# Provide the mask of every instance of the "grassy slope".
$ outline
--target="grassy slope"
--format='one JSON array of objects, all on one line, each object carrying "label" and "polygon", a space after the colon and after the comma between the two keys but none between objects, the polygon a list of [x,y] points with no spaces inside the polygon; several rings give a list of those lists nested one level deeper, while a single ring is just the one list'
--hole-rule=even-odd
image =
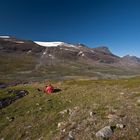
[{"label": "grassy slope", "polygon": [[11,81],[22,80],[29,81],[29,78],[33,79],[31,78],[33,77],[38,77],[43,76],[39,73],[41,72],[34,72],[35,68],[36,64],[37,65],[39,57],[40,56],[36,55],[24,53],[18,52],[20,53],[0,53],[0,66],[1,64],[0,71],[0,81],[3,82]]},{"label": "grassy slope", "polygon": [[32,80],[39,81],[45,79],[51,79],[58,80],[65,79],[65,77],[69,76],[71,79],[75,77],[77,78],[79,75],[80,79],[81,77],[102,78],[112,78],[112,75],[116,75],[116,77],[125,75],[129,76],[138,74],[140,72],[134,72],[134,70],[126,70],[119,68],[118,68],[111,66],[103,65],[105,64],[99,65],[96,64],[92,65],[86,64],[75,61],[76,62],[71,62],[69,61],[64,63],[58,64],[51,66],[42,67],[37,70],[35,69],[36,67],[39,63],[39,55],[35,55],[26,53],[22,53],[18,52],[16,54],[14,53],[1,53],[0,51],[0,81],[4,82],[4,80],[17,80],[34,81]]},{"label": "grassy slope", "polygon": [[17,54],[13,53],[8,53],[10,54],[6,53],[7,54],[3,53],[0,53],[0,65],[2,65],[2,67],[0,67],[0,72],[3,73],[7,74],[11,73],[15,73],[22,70],[24,71],[26,70],[33,69],[36,62],[35,56],[22,53]]},{"label": "grassy slope", "polygon": [[[118,115],[123,116],[123,121],[126,125],[126,128],[122,130],[116,130],[111,140],[140,140],[140,133],[139,135],[140,128],[140,115],[139,108],[140,110],[140,105],[137,101],[140,97],[140,77],[136,78],[117,80],[92,80],[66,81],[62,82],[54,83],[54,86],[61,89],[62,91],[53,94],[48,96],[38,92],[35,88],[43,88],[44,83],[35,83],[31,85],[23,85],[10,88],[1,91],[0,96],[2,96],[2,92],[6,92],[6,90],[11,89],[25,89],[29,90],[30,94],[23,98],[17,101],[8,107],[0,110],[0,138],[4,138],[7,140],[30,139],[34,139],[36,140],[40,138],[44,140],[55,140],[64,139],[63,135],[64,137],[71,130],[75,129],[81,125],[83,125],[83,130],[81,129],[76,135],[76,140],[86,140],[95,139],[94,133],[106,125],[110,124],[106,116],[112,111],[115,111]],[[71,117],[67,114],[63,116],[58,113],[65,109],[72,109],[77,106],[81,109],[76,112],[75,116],[70,118]],[[65,127],[65,132],[61,134],[59,129],[57,128],[57,124],[64,121],[68,123]],[[89,121],[90,118],[89,113],[91,111],[95,112],[94,121]],[[6,117],[16,117],[11,123]],[[75,122],[75,126],[72,128],[72,122]]]}]

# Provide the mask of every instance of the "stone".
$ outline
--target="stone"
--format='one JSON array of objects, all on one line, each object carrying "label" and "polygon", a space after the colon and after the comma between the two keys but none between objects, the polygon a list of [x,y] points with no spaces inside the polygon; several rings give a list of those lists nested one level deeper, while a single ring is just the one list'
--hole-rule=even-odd
[{"label": "stone", "polygon": [[59,129],[60,129],[66,125],[66,122],[59,122],[57,126]]},{"label": "stone", "polygon": [[12,122],[10,121],[14,121],[15,118],[14,117],[10,117],[9,121]]},{"label": "stone", "polygon": [[27,114],[31,113],[29,112],[31,111],[27,111]]},{"label": "stone", "polygon": [[116,124],[116,128],[118,128],[122,129],[126,126],[123,124]]},{"label": "stone", "polygon": [[9,120],[9,117],[6,117],[7,120]]},{"label": "stone", "polygon": [[36,103],[36,106],[39,106],[39,103]]},{"label": "stone", "polygon": [[75,106],[77,107],[73,107],[75,108],[73,109],[77,111],[80,110],[79,106]]},{"label": "stone", "polygon": [[75,140],[74,135],[72,131],[70,131],[68,135],[68,136],[67,140]]},{"label": "stone", "polygon": [[69,113],[69,109],[65,109],[65,110],[58,112],[62,115]]},{"label": "stone", "polygon": [[96,113],[91,111],[90,112],[89,114],[92,118],[95,114],[96,116]]},{"label": "stone", "polygon": [[126,93],[122,92],[121,91],[120,95],[124,95]]},{"label": "stone", "polygon": [[98,139],[100,140],[104,140],[108,139],[113,135],[114,131],[114,129],[117,127],[113,126],[105,126],[105,127],[101,129],[95,134]]},{"label": "stone", "polygon": [[139,132],[139,129],[137,128],[135,128],[136,132]]},{"label": "stone", "polygon": [[40,107],[39,109],[41,112],[42,108],[42,107]]},{"label": "stone", "polygon": [[31,128],[33,126],[29,125],[28,124],[27,128]]},{"label": "stone", "polygon": [[62,132],[66,132],[66,129],[63,129]]},{"label": "stone", "polygon": [[12,117],[6,117],[7,120],[11,122],[12,121],[16,118]]}]

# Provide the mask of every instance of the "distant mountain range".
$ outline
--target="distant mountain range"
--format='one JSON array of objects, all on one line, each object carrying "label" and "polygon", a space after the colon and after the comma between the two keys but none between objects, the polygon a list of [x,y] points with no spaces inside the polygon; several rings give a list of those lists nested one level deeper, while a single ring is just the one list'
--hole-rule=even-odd
[{"label": "distant mountain range", "polygon": [[[25,57],[31,57],[32,55],[32,59],[36,61],[34,61],[34,66],[32,66],[32,69],[38,70],[42,68],[43,67],[44,68],[60,66],[71,67],[75,67],[72,65],[76,64],[75,68],[80,66],[78,65],[83,65],[82,69],[87,66],[89,67],[91,66],[92,68],[96,67],[100,68],[105,67],[112,67],[114,68],[128,70],[137,72],[140,67],[140,58],[133,56],[127,55],[123,57],[120,57],[114,54],[110,51],[108,47],[104,46],[99,47],[95,48],[90,48],[85,45],[81,44],[73,44],[62,42],[42,42],[32,41],[28,40],[18,39],[14,37],[6,36],[0,36],[0,56],[4,58],[4,57],[8,56],[10,60],[11,55],[12,56],[17,56],[17,58]],[[1,59],[1,65],[5,65],[2,61]],[[133,71],[132,68],[136,68]],[[15,59],[15,64],[17,59]]]}]

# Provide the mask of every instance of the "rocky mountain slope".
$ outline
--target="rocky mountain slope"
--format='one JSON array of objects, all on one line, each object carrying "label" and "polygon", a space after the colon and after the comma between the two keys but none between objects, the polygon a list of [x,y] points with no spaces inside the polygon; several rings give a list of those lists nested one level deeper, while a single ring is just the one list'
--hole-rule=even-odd
[{"label": "rocky mountain slope", "polygon": [[[137,74],[139,70],[140,66],[140,59],[136,57],[128,56],[121,58],[113,54],[108,48],[104,46],[96,48],[90,48],[85,45],[81,44],[73,44],[61,42],[40,42],[20,39],[14,38],[16,37],[4,36],[0,36],[0,58],[1,56],[0,65],[2,66],[0,69],[0,73],[1,75],[5,74],[6,71],[8,75],[9,74],[15,74],[17,77],[17,74],[28,74],[29,77],[31,73],[32,74],[35,75],[42,76],[42,74],[47,73],[47,75],[53,74],[54,72],[57,77],[57,74],[68,76],[71,75],[77,75],[81,74],[82,75],[86,75],[87,74],[89,76],[97,74],[100,75],[104,75],[101,73],[116,74],[123,74],[127,72],[129,74]],[[137,70],[132,70],[133,67],[137,68]]]},{"label": "rocky mountain slope", "polygon": [[1,36],[0,39],[0,49],[1,53],[3,52],[16,53],[23,52],[21,53],[36,54],[40,54],[40,59],[45,62],[44,63],[45,65],[49,65],[50,63],[50,61],[54,63],[58,61],[63,62],[64,60],[75,61],[89,62],[90,64],[97,63],[104,63],[109,64],[116,63],[114,64],[121,62],[122,65],[128,64],[131,65],[139,65],[140,63],[140,58],[134,57],[136,56],[131,56],[127,55],[127,56],[121,58],[111,53],[111,52],[108,48],[104,46],[95,48],[90,48],[82,44],[72,44],[61,42],[41,42],[26,40],[16,39],[18,38],[7,36]]},{"label": "rocky mountain slope", "polygon": [[32,52],[30,51],[37,53],[37,52],[41,52],[42,51],[44,47],[42,47],[38,45],[32,41],[17,39],[18,38],[7,36],[9,37],[4,38],[6,37],[0,37],[0,51],[7,52],[16,52],[20,51],[25,52]]},{"label": "rocky mountain slope", "polygon": [[140,58],[139,58],[135,56],[125,55],[127,56],[122,57],[121,59],[121,63],[122,65],[135,67],[140,66]]},{"label": "rocky mountain slope", "polygon": [[[119,57],[112,54],[107,47],[92,48],[88,48],[88,47],[82,44],[70,44],[61,42],[58,44],[57,45],[54,41],[54,45],[50,46],[48,44],[45,46],[46,48],[42,55],[41,60],[47,62],[44,64],[49,64],[49,60],[54,63],[57,62],[58,64],[58,61],[63,62],[67,60],[69,61],[73,61],[84,62],[89,64],[100,63],[109,63],[107,64],[113,63],[119,61]],[[41,44],[37,42],[40,46]]]},{"label": "rocky mountain slope", "polygon": [[60,61],[64,59],[72,61],[73,60],[84,60],[86,61],[91,60],[95,62],[113,63],[118,61],[119,57],[112,54],[107,47],[92,48],[92,49],[87,47],[87,46],[80,44],[74,44],[76,45],[60,42],[36,42],[25,40],[23,40],[17,39],[13,37],[10,37],[6,38],[0,38],[0,50],[4,52],[13,52],[13,53],[17,52],[36,53],[42,53],[41,56],[41,58],[48,59],[47,61],[45,60],[43,61],[46,61],[46,64],[49,59],[55,59],[54,61],[56,61],[59,59]]}]

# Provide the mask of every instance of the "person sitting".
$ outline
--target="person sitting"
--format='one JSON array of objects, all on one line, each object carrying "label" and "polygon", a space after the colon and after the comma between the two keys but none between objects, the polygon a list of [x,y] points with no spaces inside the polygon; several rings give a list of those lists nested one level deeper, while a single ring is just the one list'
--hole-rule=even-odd
[{"label": "person sitting", "polygon": [[54,92],[54,88],[50,83],[49,85],[45,87],[44,91],[46,94],[50,94]]}]

